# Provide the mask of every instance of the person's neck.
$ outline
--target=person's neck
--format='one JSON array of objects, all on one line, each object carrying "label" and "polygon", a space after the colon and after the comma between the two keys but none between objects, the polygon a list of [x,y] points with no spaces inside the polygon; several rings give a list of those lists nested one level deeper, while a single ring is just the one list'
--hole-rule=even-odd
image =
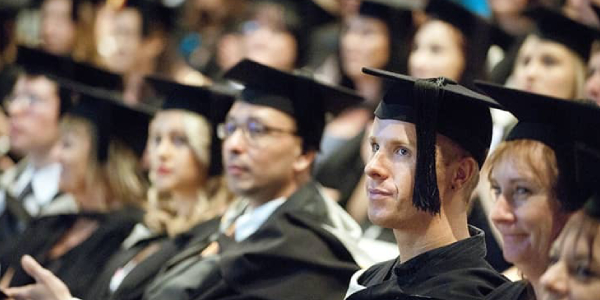
[{"label": "person's neck", "polygon": [[28,154],[28,158],[32,165],[35,169],[40,169],[49,165],[53,163],[55,161],[51,158],[50,151],[51,150],[41,150],[39,151],[32,151]]},{"label": "person's neck", "polygon": [[199,200],[198,189],[196,188],[190,188],[188,189],[183,189],[172,191],[171,195],[173,202],[175,206],[177,216],[186,217],[193,213],[193,209]]},{"label": "person's neck", "polygon": [[516,267],[522,272],[523,276],[532,286],[537,299],[542,299],[542,291],[543,289],[540,282],[540,278],[546,269],[547,263],[542,263],[535,261],[528,261],[527,265],[515,264]]},{"label": "person's neck", "polygon": [[[432,216],[424,212],[422,218],[417,222],[406,222],[411,224],[404,228],[398,229],[394,229],[394,233],[400,253],[400,261],[403,263],[419,255],[432,250],[452,244],[458,240],[455,236],[451,226],[448,223],[443,216],[439,215]],[[424,219],[429,219],[425,222],[421,221]]]},{"label": "person's neck", "polygon": [[494,16],[497,22],[503,30],[511,34],[516,36],[524,34],[528,32],[528,29],[530,29],[532,24],[530,20],[527,19],[518,14],[502,14]]},{"label": "person's neck", "polygon": [[79,207],[79,211],[84,212],[102,212],[108,210],[107,203],[107,198],[105,192],[101,188],[97,187],[89,188],[83,187],[80,189],[68,192],[74,197]]},{"label": "person's neck", "polygon": [[450,226],[455,238],[458,240],[466,239],[466,238],[470,237],[469,229],[467,219],[467,210],[466,203],[469,203],[468,199],[465,199],[460,192],[455,193],[451,192],[443,196],[442,195],[443,199],[451,199],[446,202],[442,209],[442,216],[444,216]]},{"label": "person's neck", "polygon": [[369,75],[364,75],[358,76],[352,80],[355,86],[357,93],[365,98],[367,102],[372,102],[379,101],[380,99],[382,87],[382,80],[374,76],[367,76]]}]

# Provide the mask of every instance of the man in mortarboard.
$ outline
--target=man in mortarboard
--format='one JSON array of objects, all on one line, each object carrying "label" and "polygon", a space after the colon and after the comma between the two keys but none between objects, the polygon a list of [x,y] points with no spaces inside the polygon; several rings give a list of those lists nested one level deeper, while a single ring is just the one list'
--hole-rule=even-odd
[{"label": "man in mortarboard", "polygon": [[225,78],[243,83],[245,87],[227,115],[225,122],[218,127],[218,135],[223,141],[223,163],[229,187],[241,199],[228,209],[221,221],[221,227],[210,243],[185,251],[168,263],[146,292],[144,299],[342,299],[350,277],[358,267],[356,260],[361,260],[352,249],[361,229],[335,202],[322,196],[320,186],[311,179],[310,170],[318,147],[325,122],[325,111],[334,113],[362,99],[347,90],[322,84],[306,77],[277,70],[245,59],[227,72]]},{"label": "man in mortarboard", "polygon": [[24,229],[31,218],[39,216],[75,212],[76,205],[70,196],[60,194],[58,190],[60,167],[53,159],[51,150],[58,138],[58,126],[60,117],[70,106],[70,95],[58,86],[59,82],[76,79],[82,82],[88,82],[95,85],[114,85],[120,83],[120,78],[80,64],[76,64],[68,58],[55,56],[42,51],[19,46],[16,63],[20,70],[15,84],[8,96],[3,100],[10,118],[10,143],[11,151],[24,157],[14,168],[6,171],[0,179],[0,244],[7,245],[9,240],[15,237]]},{"label": "man in mortarboard", "polygon": [[486,250],[483,231],[467,224],[467,209],[470,196],[478,181],[479,170],[485,159],[491,138],[492,124],[489,107],[499,107],[492,99],[474,92],[444,78],[432,79],[418,79],[390,72],[372,69],[363,69],[366,73],[392,80],[392,85],[375,111],[375,120],[369,138],[372,153],[365,169],[370,219],[374,224],[393,229],[400,253],[399,258],[378,264],[366,270],[357,272],[351,281],[347,299],[408,299],[412,297],[429,297],[437,299],[480,299],[506,281],[485,260]]}]

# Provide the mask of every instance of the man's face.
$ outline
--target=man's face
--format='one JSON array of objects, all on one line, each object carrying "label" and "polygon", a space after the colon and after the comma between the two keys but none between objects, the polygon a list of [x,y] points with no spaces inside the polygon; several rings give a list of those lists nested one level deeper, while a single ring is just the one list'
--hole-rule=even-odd
[{"label": "man's face", "polygon": [[223,157],[229,188],[238,195],[262,199],[265,202],[281,196],[282,191],[287,190],[293,185],[295,172],[294,165],[298,157],[302,156],[302,148],[301,139],[292,133],[296,131],[296,125],[293,117],[273,108],[238,101],[232,107],[228,114],[224,127],[227,134],[223,142]]},{"label": "man's face", "polygon": [[12,94],[7,97],[7,108],[10,119],[10,135],[11,149],[21,154],[26,154],[32,151],[42,151],[49,150],[57,139],[58,135],[58,127],[60,100],[58,94],[58,89],[56,83],[43,76],[20,76],[14,86]]},{"label": "man's face", "polygon": [[384,120],[375,118],[369,138],[369,142],[371,146],[371,154],[365,169],[367,194],[369,201],[368,215],[370,220],[375,224],[387,228],[407,228],[419,223],[430,214],[417,210],[412,203],[417,150],[415,124],[394,120]]}]

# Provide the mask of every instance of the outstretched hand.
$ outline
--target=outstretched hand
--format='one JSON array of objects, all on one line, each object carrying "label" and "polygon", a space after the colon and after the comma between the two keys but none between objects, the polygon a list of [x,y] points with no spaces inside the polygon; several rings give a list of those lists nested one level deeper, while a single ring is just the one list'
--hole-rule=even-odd
[{"label": "outstretched hand", "polygon": [[26,273],[35,279],[36,283],[20,287],[10,288],[4,291],[9,297],[18,300],[69,300],[73,299],[67,286],[51,272],[43,267],[34,259],[30,255],[25,255],[21,260],[22,266]]}]

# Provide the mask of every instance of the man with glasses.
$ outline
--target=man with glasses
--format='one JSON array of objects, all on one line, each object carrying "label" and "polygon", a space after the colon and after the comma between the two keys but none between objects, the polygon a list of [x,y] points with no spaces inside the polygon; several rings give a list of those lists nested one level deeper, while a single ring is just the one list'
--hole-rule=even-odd
[{"label": "man with glasses", "polygon": [[19,74],[11,92],[2,101],[10,119],[10,131],[9,135],[11,151],[15,154],[24,157],[15,167],[6,171],[0,178],[0,248],[10,245],[9,240],[18,237],[30,219],[38,216],[72,212],[76,210],[76,205],[72,197],[59,193],[60,166],[52,156],[52,149],[58,139],[60,115],[69,108],[71,100],[69,95],[59,89],[57,82],[70,80],[89,81],[95,85],[114,85],[122,79],[111,74],[107,75],[99,71],[91,71],[86,67],[64,57],[55,56],[42,51],[19,46],[16,63]]},{"label": "man with glasses", "polygon": [[0,243],[4,243],[17,236],[25,227],[28,220],[33,216],[55,212],[68,212],[76,210],[76,205],[70,197],[63,197],[55,199],[58,194],[58,183],[60,175],[60,166],[52,159],[51,149],[57,140],[59,131],[59,120],[61,112],[67,105],[66,98],[61,98],[57,84],[51,75],[66,67],[66,61],[61,58],[48,55],[31,49],[20,47],[18,51],[17,64],[20,69],[17,79],[11,92],[4,100],[4,106],[8,114],[10,122],[10,130],[9,134],[11,153],[24,157],[14,168],[7,170],[0,180],[0,186],[2,190],[0,197]]},{"label": "man with glasses", "polygon": [[144,299],[342,299],[351,275],[363,258],[355,248],[361,230],[347,213],[334,202],[323,197],[318,184],[311,180],[311,167],[317,151],[325,122],[325,112],[335,113],[362,100],[350,91],[321,84],[309,78],[276,70],[249,60],[244,60],[227,72],[225,78],[243,83],[245,87],[227,114],[226,121],[216,129],[223,142],[223,161],[229,187],[241,199],[230,207],[221,220],[220,232],[204,242],[198,243],[172,259],[145,292]]}]

